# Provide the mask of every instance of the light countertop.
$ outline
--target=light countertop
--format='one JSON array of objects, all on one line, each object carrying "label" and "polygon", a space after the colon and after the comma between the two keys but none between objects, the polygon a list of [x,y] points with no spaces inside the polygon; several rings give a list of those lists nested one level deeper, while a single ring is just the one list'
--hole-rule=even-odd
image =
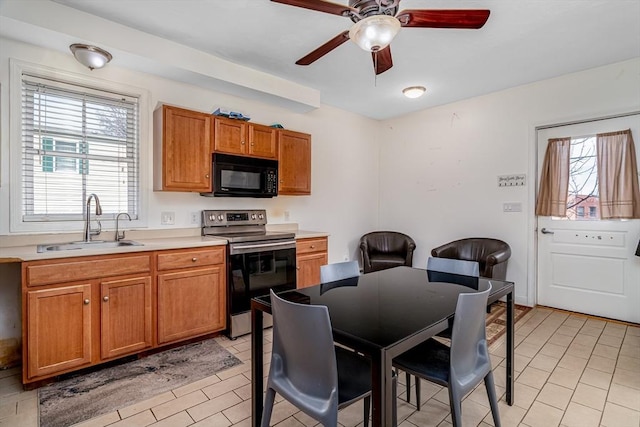
[{"label": "light countertop", "polygon": [[[154,238],[132,238],[137,242],[142,244],[142,246],[126,246],[110,248],[96,248],[56,251],[41,253],[37,253],[37,245],[32,244],[23,246],[0,247],[0,263],[4,263],[28,261],[47,259],[64,258],[83,256],[103,255],[125,253],[191,248],[226,245],[228,240],[209,236],[205,237],[199,236],[174,236],[176,237]],[[296,239],[328,237],[329,233],[322,232],[299,230],[293,230],[296,235]],[[48,245],[52,242],[46,242]]]}]

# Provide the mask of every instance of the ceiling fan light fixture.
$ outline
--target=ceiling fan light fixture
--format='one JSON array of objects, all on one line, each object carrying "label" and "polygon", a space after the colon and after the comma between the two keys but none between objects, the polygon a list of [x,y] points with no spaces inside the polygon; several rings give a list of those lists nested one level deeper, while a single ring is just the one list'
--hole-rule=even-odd
[{"label": "ceiling fan light fixture", "polygon": [[91,70],[102,68],[112,59],[112,55],[108,52],[98,47],[84,44],[70,44],[70,49],[77,61]]},{"label": "ceiling fan light fixture", "polygon": [[402,90],[403,94],[408,98],[413,98],[411,99],[417,98],[421,96],[425,93],[426,89],[425,87],[421,86],[412,86],[406,88]]},{"label": "ceiling fan light fixture", "polygon": [[361,48],[366,51],[373,52],[381,50],[388,46],[399,31],[401,27],[400,21],[394,17],[389,15],[373,15],[365,18],[355,23],[349,31],[349,38]]}]

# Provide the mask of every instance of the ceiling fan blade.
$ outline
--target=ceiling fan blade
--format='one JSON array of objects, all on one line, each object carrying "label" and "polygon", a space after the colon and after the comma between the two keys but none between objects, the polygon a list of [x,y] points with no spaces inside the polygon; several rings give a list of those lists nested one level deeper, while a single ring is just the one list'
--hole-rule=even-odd
[{"label": "ceiling fan blade", "polygon": [[383,49],[376,52],[372,52],[372,57],[376,76],[390,69],[393,65],[391,53],[390,46]]},{"label": "ceiling fan blade", "polygon": [[339,46],[349,40],[349,31],[344,31],[316,49],[305,56],[296,61],[296,65],[309,65]]},{"label": "ceiling fan blade", "polygon": [[479,29],[485,24],[490,14],[490,10],[457,10],[404,10],[398,13],[397,18],[403,27],[441,28],[472,29]]},{"label": "ceiling fan blade", "polygon": [[358,12],[353,8],[347,6],[333,3],[322,0],[270,0],[277,3],[279,3],[294,6],[336,15],[347,16],[351,13]]}]

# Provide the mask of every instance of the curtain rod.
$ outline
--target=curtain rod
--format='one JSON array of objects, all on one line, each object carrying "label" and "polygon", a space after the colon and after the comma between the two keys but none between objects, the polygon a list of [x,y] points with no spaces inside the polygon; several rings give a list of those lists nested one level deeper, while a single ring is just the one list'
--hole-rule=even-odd
[{"label": "curtain rod", "polygon": [[631,116],[636,115],[640,115],[640,110],[636,110],[631,112],[619,114],[600,117],[596,118],[579,120],[570,122],[559,123],[551,125],[547,125],[536,127],[536,131],[547,129],[551,129],[559,127],[568,126],[578,124],[588,123],[593,122],[618,118],[622,118]]}]

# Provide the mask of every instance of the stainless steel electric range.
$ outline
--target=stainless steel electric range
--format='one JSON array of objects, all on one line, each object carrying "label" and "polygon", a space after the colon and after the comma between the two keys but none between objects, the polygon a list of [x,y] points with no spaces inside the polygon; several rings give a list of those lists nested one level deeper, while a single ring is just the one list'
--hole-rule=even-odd
[{"label": "stainless steel electric range", "polygon": [[[296,251],[295,234],[286,232],[270,232],[266,230],[267,219],[265,210],[203,210],[202,215],[202,235],[228,239],[227,247],[228,321],[228,334],[231,339],[251,332],[250,302],[253,297],[268,294],[270,289],[278,291],[296,288]],[[271,326],[267,321],[265,326]]]}]

